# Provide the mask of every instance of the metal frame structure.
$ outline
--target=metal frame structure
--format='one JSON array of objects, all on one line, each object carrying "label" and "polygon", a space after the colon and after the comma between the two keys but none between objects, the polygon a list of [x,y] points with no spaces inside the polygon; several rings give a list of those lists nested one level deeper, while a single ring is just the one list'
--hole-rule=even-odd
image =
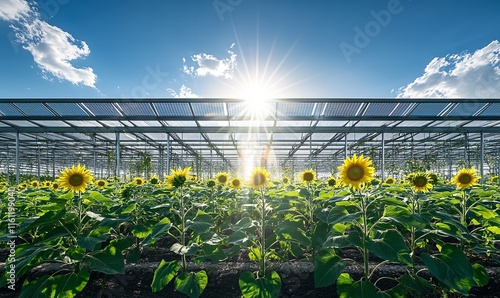
[{"label": "metal frame structure", "polygon": [[273,168],[278,174],[289,174],[307,168],[313,168],[324,175],[330,175],[345,156],[355,153],[369,155],[374,161],[381,178],[394,171],[395,166],[403,167],[410,161],[431,162],[433,169],[448,177],[456,167],[466,164],[480,169],[482,175],[499,172],[500,132],[500,99],[438,99],[362,98],[288,98],[254,102],[237,99],[202,98],[124,98],[120,99],[96,98],[12,98],[0,100],[0,172],[16,174],[18,181],[20,173],[26,174],[55,176],[57,170],[74,163],[84,163],[99,176],[131,175],[140,154],[148,153],[155,166],[150,172],[162,176],[170,167],[191,166],[199,176],[211,177],[216,171],[245,172],[251,166],[264,166]]}]

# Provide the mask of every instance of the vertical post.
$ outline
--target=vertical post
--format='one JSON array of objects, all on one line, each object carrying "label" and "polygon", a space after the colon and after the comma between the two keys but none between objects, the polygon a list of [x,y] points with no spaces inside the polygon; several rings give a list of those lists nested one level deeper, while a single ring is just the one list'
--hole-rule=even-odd
[{"label": "vertical post", "polygon": [[116,149],[116,164],[115,175],[116,177],[120,177],[121,173],[120,172],[120,162],[121,164],[120,157],[120,134],[119,132],[115,132],[116,137],[115,141]]},{"label": "vertical post", "polygon": [[209,174],[209,178],[212,178],[213,162],[213,151],[211,146],[210,151],[210,159]]},{"label": "vertical post", "polygon": [[484,182],[484,151],[485,147],[484,142],[484,133],[482,130],[480,133],[480,177],[481,177],[480,181],[483,182]]},{"label": "vertical post", "polygon": [[97,173],[97,162],[96,145],[96,136],[94,133],[92,137],[93,149],[93,170],[96,175]]},{"label": "vertical post", "polygon": [[55,148],[52,148],[52,179],[54,182],[56,178],[55,175]]},{"label": "vertical post", "polygon": [[10,181],[10,152],[8,144],[7,146],[7,166],[6,175],[7,183],[11,184],[9,183]]},{"label": "vertical post", "polygon": [[170,167],[171,151],[171,144],[170,135],[167,134],[167,139],[166,154],[167,152],[166,161],[166,168],[167,174],[169,173],[171,166]]},{"label": "vertical post", "polygon": [[38,181],[40,181],[41,175],[41,164],[40,166],[41,160],[41,151],[39,145],[37,148],[37,177]]},{"label": "vertical post", "polygon": [[381,180],[384,181],[385,181],[385,135],[383,131],[382,133],[382,148],[381,165]]},{"label": "vertical post", "polygon": [[348,154],[347,153],[347,133],[345,133],[344,140],[344,160],[347,159]]},{"label": "vertical post", "polygon": [[310,150],[309,159],[309,168],[312,169],[312,133],[309,138],[309,152]]},{"label": "vertical post", "polygon": [[466,132],[464,135],[464,162],[468,165],[466,166],[470,166],[469,160],[468,157],[468,136]]},{"label": "vertical post", "polygon": [[16,132],[16,147],[15,152],[16,156],[15,156],[16,174],[16,184],[18,185],[20,182],[20,148],[19,132]]}]

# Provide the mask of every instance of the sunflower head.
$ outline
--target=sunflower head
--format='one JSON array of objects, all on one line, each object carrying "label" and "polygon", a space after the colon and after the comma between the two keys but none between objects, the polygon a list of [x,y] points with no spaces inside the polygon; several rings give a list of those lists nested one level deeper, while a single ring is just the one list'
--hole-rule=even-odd
[{"label": "sunflower head", "polygon": [[194,175],[190,175],[189,179],[192,181],[197,181],[197,176],[193,174]]},{"label": "sunflower head", "polygon": [[52,181],[49,181],[47,180],[43,182],[43,187],[51,187],[52,183]]},{"label": "sunflower head", "polygon": [[8,182],[4,181],[1,181],[0,184],[0,186],[6,186],[4,187],[8,186]]},{"label": "sunflower head", "polygon": [[493,184],[498,184],[498,176],[492,176],[490,179],[490,183]]},{"label": "sunflower head", "polygon": [[34,180],[30,182],[30,186],[33,188],[37,188],[41,185],[40,184],[37,180]]},{"label": "sunflower head", "polygon": [[214,179],[209,179],[206,183],[207,187],[211,188],[215,187],[216,183]]},{"label": "sunflower head", "polygon": [[155,176],[153,176],[149,179],[149,183],[152,185],[156,185],[160,184],[160,180],[159,177]]},{"label": "sunflower head", "polygon": [[190,168],[192,167],[188,167],[183,169],[179,167],[178,168],[177,170],[171,169],[171,175],[166,176],[165,184],[172,186],[176,188],[183,186],[186,182],[188,180]]},{"label": "sunflower head", "polygon": [[145,180],[143,178],[139,177],[135,177],[132,182],[136,185],[139,186],[143,186],[145,184]]},{"label": "sunflower head", "polygon": [[343,164],[337,168],[340,170],[340,179],[344,185],[346,185],[354,189],[360,189],[364,183],[369,183],[373,179],[374,169],[371,165],[372,163],[371,159],[362,155],[358,156],[355,153],[353,156],[345,159]]},{"label": "sunflower head", "polygon": [[234,188],[235,189],[240,189],[242,186],[242,182],[241,178],[234,178],[230,180],[230,186]]},{"label": "sunflower head", "polygon": [[216,175],[215,179],[217,183],[218,184],[225,185],[227,184],[229,180],[229,176],[227,172],[218,172]]},{"label": "sunflower head", "polygon": [[85,191],[88,185],[93,182],[93,177],[90,170],[86,169],[84,165],[79,164],[76,166],[74,165],[70,168],[65,168],[65,170],[61,171],[61,175],[58,180],[60,187],[64,188],[71,191],[78,192]]},{"label": "sunflower head", "polygon": [[250,178],[250,185],[254,188],[256,189],[264,187],[268,183],[270,175],[268,171],[265,168],[259,167],[253,169]]},{"label": "sunflower head", "polygon": [[304,170],[301,174],[300,172],[300,177],[301,181],[306,183],[310,183],[316,179],[316,173],[311,169],[307,170]]},{"label": "sunflower head", "polygon": [[473,167],[469,169],[463,168],[457,172],[457,174],[452,178],[451,183],[456,185],[458,189],[465,189],[474,185],[477,184],[477,180],[482,177],[477,176],[477,173],[474,167]]},{"label": "sunflower head", "polygon": [[105,188],[107,185],[108,184],[107,181],[100,179],[98,180],[97,180],[94,182],[95,186],[101,189]]},{"label": "sunflower head", "polygon": [[412,175],[408,175],[408,177],[407,178],[411,186],[414,190],[416,192],[427,192],[431,189],[433,188],[433,184],[431,183],[431,179],[428,173],[422,173],[424,172],[420,173],[412,173]]},{"label": "sunflower head", "polygon": [[389,184],[394,184],[396,182],[394,178],[393,177],[389,177],[385,179],[384,183]]},{"label": "sunflower head", "polygon": [[52,190],[58,190],[59,188],[59,183],[57,182],[52,182],[51,187]]},{"label": "sunflower head", "polygon": [[330,178],[327,178],[327,183],[328,187],[332,188],[335,187],[335,186],[337,182],[336,178],[332,177],[328,177]]}]

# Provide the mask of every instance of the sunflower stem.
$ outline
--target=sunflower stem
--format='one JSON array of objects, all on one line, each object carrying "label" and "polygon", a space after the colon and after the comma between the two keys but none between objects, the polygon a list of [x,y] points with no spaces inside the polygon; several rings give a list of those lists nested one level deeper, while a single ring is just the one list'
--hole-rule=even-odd
[{"label": "sunflower stem", "polygon": [[[184,248],[186,242],[185,235],[185,210],[185,206],[183,190],[182,185],[180,188],[180,200],[181,228],[181,234],[180,236],[181,244]],[[186,272],[187,268],[187,266],[186,257],[185,254],[181,255],[182,265],[183,271]]]},{"label": "sunflower stem", "polygon": [[369,277],[369,253],[367,247],[368,235],[367,210],[366,197],[359,193],[360,197],[362,212],[362,226],[363,230],[362,237],[362,247],[364,266],[364,276],[368,281]]},{"label": "sunflower stem", "polygon": [[261,239],[260,244],[261,242],[261,265],[260,272],[262,275],[262,277],[264,277],[266,273],[266,249],[265,228],[265,224],[266,208],[264,192],[262,187],[260,187],[261,207],[261,234],[260,232]]}]

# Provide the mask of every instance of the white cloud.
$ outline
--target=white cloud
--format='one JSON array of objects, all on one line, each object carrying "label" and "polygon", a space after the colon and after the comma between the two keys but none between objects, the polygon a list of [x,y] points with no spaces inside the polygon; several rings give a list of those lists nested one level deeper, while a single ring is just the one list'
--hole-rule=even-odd
[{"label": "white cloud", "polygon": [[223,77],[227,79],[232,79],[237,62],[236,61],[237,55],[229,49],[228,51],[229,57],[224,59],[219,59],[213,55],[209,54],[203,53],[198,54],[191,57],[192,61],[196,64],[193,66],[189,66],[185,64],[186,60],[184,57],[183,60],[184,63],[183,68],[184,73],[193,76],[205,76],[209,75],[217,77]]},{"label": "white cloud", "polygon": [[448,55],[444,57],[436,57],[426,66],[424,74],[406,86],[399,89],[397,97],[411,97],[415,98],[432,97],[459,98],[498,98],[500,95],[500,45],[499,41],[495,40],[483,48],[477,50],[473,53],[465,53]]},{"label": "white cloud", "polygon": [[28,16],[31,9],[26,1],[22,0],[3,0],[0,3],[0,19],[7,21],[15,21]]},{"label": "white cloud", "polygon": [[43,77],[46,78],[50,75],[62,80],[66,80],[74,84],[81,84],[95,88],[96,76],[92,68],[88,67],[84,68],[75,67],[71,62],[78,59],[84,58],[90,54],[90,50],[87,44],[83,41],[78,41],[70,34],[55,26],[53,26],[42,20],[39,13],[33,8],[29,7],[28,3],[24,0],[9,0],[5,3],[0,4],[0,15],[3,19],[12,22],[11,27],[14,31],[16,35],[17,41],[21,43],[24,49],[28,50],[33,56],[35,62],[44,73]]},{"label": "white cloud", "polygon": [[201,97],[191,91],[193,90],[191,90],[188,86],[182,85],[179,91],[179,93],[176,92],[172,89],[167,89],[171,95],[172,96],[176,98],[197,98]]}]

